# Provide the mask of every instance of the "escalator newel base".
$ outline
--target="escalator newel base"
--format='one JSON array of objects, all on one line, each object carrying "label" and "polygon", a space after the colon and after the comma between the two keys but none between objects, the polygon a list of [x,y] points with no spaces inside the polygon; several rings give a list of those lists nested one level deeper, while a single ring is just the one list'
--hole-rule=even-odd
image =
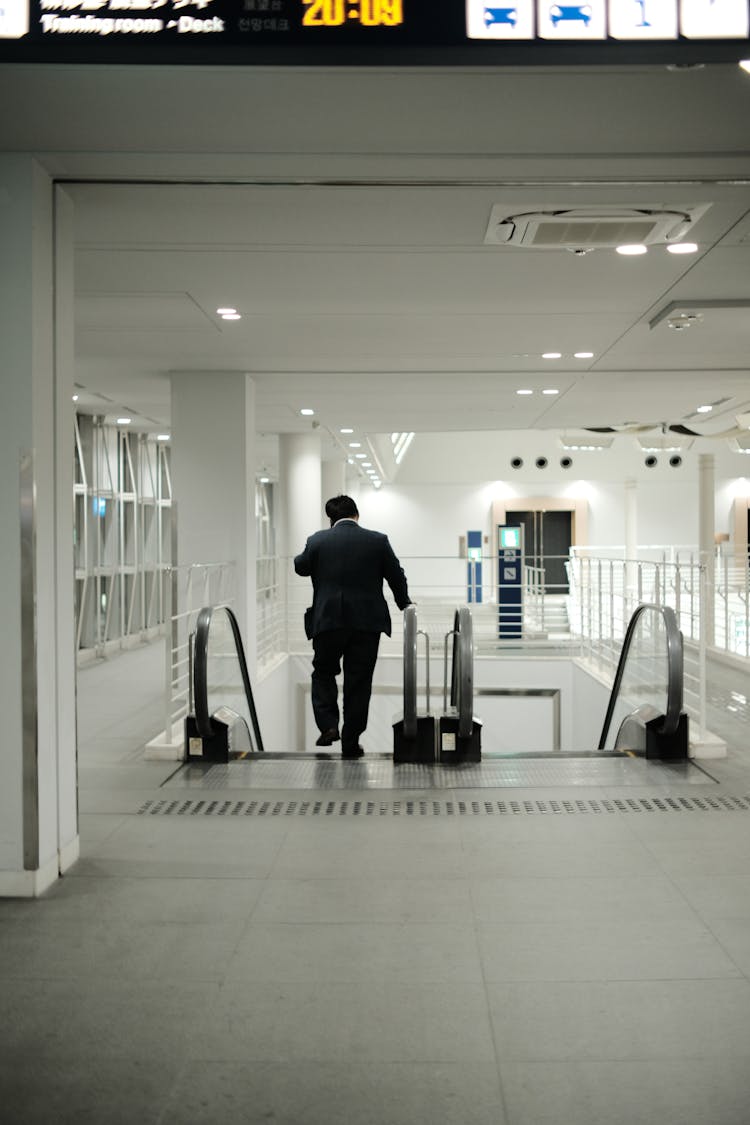
[{"label": "escalator newel base", "polygon": [[194,762],[228,763],[230,757],[230,725],[213,718],[212,725],[214,732],[211,737],[202,737],[199,733],[195,716],[187,715],[185,721],[185,762]]},{"label": "escalator newel base", "polygon": [[423,764],[435,764],[435,717],[430,715],[417,716],[417,727],[416,738],[407,738],[404,734],[404,720],[400,719],[393,723],[393,754],[394,764],[416,763]]},{"label": "escalator newel base", "polygon": [[482,724],[480,720],[473,718],[471,732],[467,737],[459,736],[459,715],[442,715],[439,720],[438,739],[438,761],[442,764],[457,764],[481,761],[481,732]]},{"label": "escalator newel base", "polygon": [[668,761],[687,760],[689,743],[689,723],[687,714],[682,711],[676,730],[671,734],[664,734],[658,729],[663,723],[662,717],[646,721],[646,739],[645,758],[654,759]]}]

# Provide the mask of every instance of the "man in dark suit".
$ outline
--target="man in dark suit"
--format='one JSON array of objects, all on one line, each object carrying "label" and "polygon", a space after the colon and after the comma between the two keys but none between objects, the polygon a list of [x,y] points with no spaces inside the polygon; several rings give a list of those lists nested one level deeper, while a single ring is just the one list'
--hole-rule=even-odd
[{"label": "man in dark suit", "polygon": [[[313,605],[305,613],[305,630],[313,644],[312,703],[315,720],[320,732],[316,745],[327,746],[341,738],[343,758],[356,758],[365,753],[359,745],[359,737],[366,728],[373,676],[381,632],[391,635],[391,619],[383,593],[383,580],[388,582],[400,610],[411,604],[405,575],[386,535],[360,527],[358,508],[349,496],[338,496],[327,501],[325,510],[332,526],[309,537],[303,551],[293,560],[297,575],[312,577]],[[336,678],[343,660],[344,677],[343,694],[344,724],[339,737],[339,713]]]}]

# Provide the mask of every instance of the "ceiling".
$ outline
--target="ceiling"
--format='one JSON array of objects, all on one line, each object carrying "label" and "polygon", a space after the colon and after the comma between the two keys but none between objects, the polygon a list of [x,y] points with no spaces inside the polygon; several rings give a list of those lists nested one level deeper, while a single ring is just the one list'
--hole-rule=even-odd
[{"label": "ceiling", "polygon": [[[258,430],[272,435],[310,428],[299,408],[311,407],[324,434],[351,427],[359,432],[563,429],[679,421],[708,433],[730,428],[750,404],[750,78],[728,65],[678,73],[661,68],[545,71],[267,70],[0,67],[0,97],[20,111],[0,124],[0,147],[32,151],[67,185],[75,210],[76,376],[83,408],[110,414],[124,409],[149,430],[168,427],[170,380],[182,371],[247,371],[256,379]],[[677,257],[658,244],[641,257],[625,258],[606,248],[586,254],[485,244],[488,220],[497,206],[513,211],[584,206],[706,210],[688,236],[699,251]],[[676,332],[668,320],[681,312],[696,313],[690,328]],[[236,307],[242,319],[225,322],[215,310]],[[710,416],[694,414],[703,403],[716,404]]]}]

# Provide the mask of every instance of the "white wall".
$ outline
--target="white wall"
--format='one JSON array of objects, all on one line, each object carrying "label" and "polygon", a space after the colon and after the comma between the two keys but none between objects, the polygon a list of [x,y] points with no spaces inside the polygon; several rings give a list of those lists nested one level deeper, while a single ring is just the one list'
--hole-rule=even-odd
[{"label": "white wall", "polygon": [[[731,451],[723,441],[697,440],[691,448],[682,452],[683,462],[679,468],[669,467],[669,453],[659,454],[656,468],[645,467],[645,454],[632,436],[617,436],[607,452],[569,452],[574,465],[565,471],[558,464],[565,453],[553,432],[516,432],[417,434],[394,482],[376,491],[365,484],[356,495],[363,524],[387,532],[399,556],[456,556],[459,536],[474,528],[490,534],[491,506],[493,498],[522,501],[524,497],[555,496],[585,497],[589,508],[589,543],[598,546],[624,546],[624,481],[636,480],[637,538],[639,546],[668,544],[688,548],[698,542],[698,455],[707,452],[715,455],[716,503],[716,531],[732,534],[731,510],[735,493],[750,494],[750,485],[743,478],[750,475],[750,458]],[[548,457],[548,468],[541,470],[534,466],[537,456]],[[523,457],[524,467],[517,471],[510,467],[511,458]]]},{"label": "white wall", "polygon": [[256,708],[260,730],[266,752],[279,752],[288,751],[293,748],[294,739],[293,686],[293,658],[287,656],[275,668],[259,677],[253,685]]}]

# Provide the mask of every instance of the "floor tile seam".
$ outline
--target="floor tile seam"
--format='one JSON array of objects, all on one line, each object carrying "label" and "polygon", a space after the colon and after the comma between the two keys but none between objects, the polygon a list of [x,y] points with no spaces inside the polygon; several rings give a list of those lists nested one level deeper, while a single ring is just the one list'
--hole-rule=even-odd
[{"label": "floor tile seam", "polygon": [[154,1125],[163,1125],[166,1115],[171,1112],[180,1095],[180,1091],[188,1073],[193,1067],[193,1062],[187,1049],[172,1078],[169,1089],[162,1091],[161,1105],[154,1120]]},{"label": "floor tile seam", "polygon": [[[670,1053],[654,1049],[649,1055],[624,1053],[612,1054],[602,1054],[590,1053],[586,1050],[570,1053],[538,1054],[510,1054],[503,1057],[499,1067],[501,1075],[503,1064],[507,1068],[522,1065],[535,1065],[565,1064],[570,1066],[617,1065],[633,1064],[647,1066],[651,1070],[656,1062],[660,1066],[676,1063],[692,1063],[699,1071],[711,1063],[720,1063],[724,1061],[743,1062],[750,1064],[750,1054],[733,1050],[716,1053],[707,1052],[693,1055],[680,1052]],[[574,1123],[565,1121],[563,1125],[574,1125]],[[637,1099],[637,1092],[633,1092],[633,1097]],[[507,1120],[512,1125],[513,1117]]]},{"label": "floor tile seam", "polygon": [[719,946],[724,954],[732,963],[736,967],[739,974],[750,983],[750,957],[748,960],[748,968],[744,969],[737,959],[731,952],[727,946],[726,942],[715,932],[712,925],[706,920],[704,923],[711,933],[714,940]]},{"label": "floor tile seam", "polygon": [[486,976],[487,986],[528,985],[573,985],[577,986],[596,985],[646,985],[653,986],[663,984],[673,985],[677,984],[722,983],[733,981],[737,982],[748,978],[740,971],[703,975],[698,977],[673,976],[616,976],[611,974],[598,976],[590,975],[585,976],[555,975],[523,976],[519,975],[509,976]]},{"label": "floor tile seam", "polygon": [[[250,1052],[239,1057],[215,1056],[202,1053],[188,1057],[188,1065],[205,1064],[210,1067],[215,1065],[254,1066],[289,1068],[312,1066],[319,1068],[334,1067],[338,1070],[361,1064],[364,1052],[351,1048],[334,1054],[301,1054],[285,1050],[275,1054],[261,1054]],[[470,1057],[465,1054],[422,1055],[406,1058],[378,1052],[371,1052],[365,1055],[369,1071],[379,1068],[392,1067],[426,1067],[435,1068],[450,1067],[461,1069],[471,1066],[496,1066],[490,1054]],[[505,1117],[494,1125],[512,1125],[506,1111]],[[188,1122],[192,1119],[181,1116],[175,1119],[168,1117],[166,1121]],[[256,1119],[246,1119],[250,1125],[256,1125]],[[495,1071],[498,1087],[500,1083],[499,1077]]]},{"label": "floor tile seam", "polygon": [[[652,848],[644,842],[644,846],[653,855],[655,864],[663,878],[667,880],[672,889],[697,922],[709,929],[715,941],[717,939],[710,926],[707,919],[703,916],[696,905],[690,899],[678,882],[679,876],[672,873],[665,867],[655,854]],[[729,957],[735,965],[734,958]]]},{"label": "floor tile seam", "polygon": [[[61,972],[55,975],[29,975],[0,973],[0,982],[9,983],[79,984],[83,982],[95,984],[126,984],[133,990],[140,985],[151,988],[154,984],[176,986],[184,985],[184,972],[171,977],[160,970],[147,974],[140,972],[125,973],[120,965],[117,972],[109,973],[92,970],[91,965],[81,966],[80,971]],[[219,975],[207,976],[191,970],[190,975],[191,984],[213,986],[221,986],[227,979],[226,969]]]},{"label": "floor tile seam", "polygon": [[424,920],[400,920],[364,918],[360,920],[339,919],[335,920],[309,919],[274,921],[264,921],[250,922],[250,926],[256,926],[260,928],[284,928],[315,927],[325,929],[339,927],[378,929],[391,928],[403,929],[420,928],[437,931],[441,930],[475,932],[474,924],[465,922],[443,922],[430,919]]},{"label": "floor tile seam", "polygon": [[477,914],[477,906],[473,887],[470,882],[469,892],[476,950],[479,960],[486,1016],[489,1028],[490,1040],[495,1066],[498,1087],[504,1122],[510,1125],[511,1119],[509,1098],[507,1094],[500,1065],[500,1053],[495,1022],[493,1015],[492,1004],[488,987],[489,983],[485,961],[482,952],[480,933],[480,920]]},{"label": "floor tile seam", "polygon": [[740,972],[736,975],[688,976],[632,977],[626,978],[606,977],[573,978],[537,978],[497,980],[488,981],[488,986],[494,988],[515,988],[539,990],[542,986],[556,985],[578,989],[585,987],[597,986],[600,990],[609,987],[619,990],[623,988],[637,990],[662,985],[672,990],[680,986],[693,989],[697,986],[721,986],[731,984],[750,996],[750,989],[745,987],[746,976]]}]

